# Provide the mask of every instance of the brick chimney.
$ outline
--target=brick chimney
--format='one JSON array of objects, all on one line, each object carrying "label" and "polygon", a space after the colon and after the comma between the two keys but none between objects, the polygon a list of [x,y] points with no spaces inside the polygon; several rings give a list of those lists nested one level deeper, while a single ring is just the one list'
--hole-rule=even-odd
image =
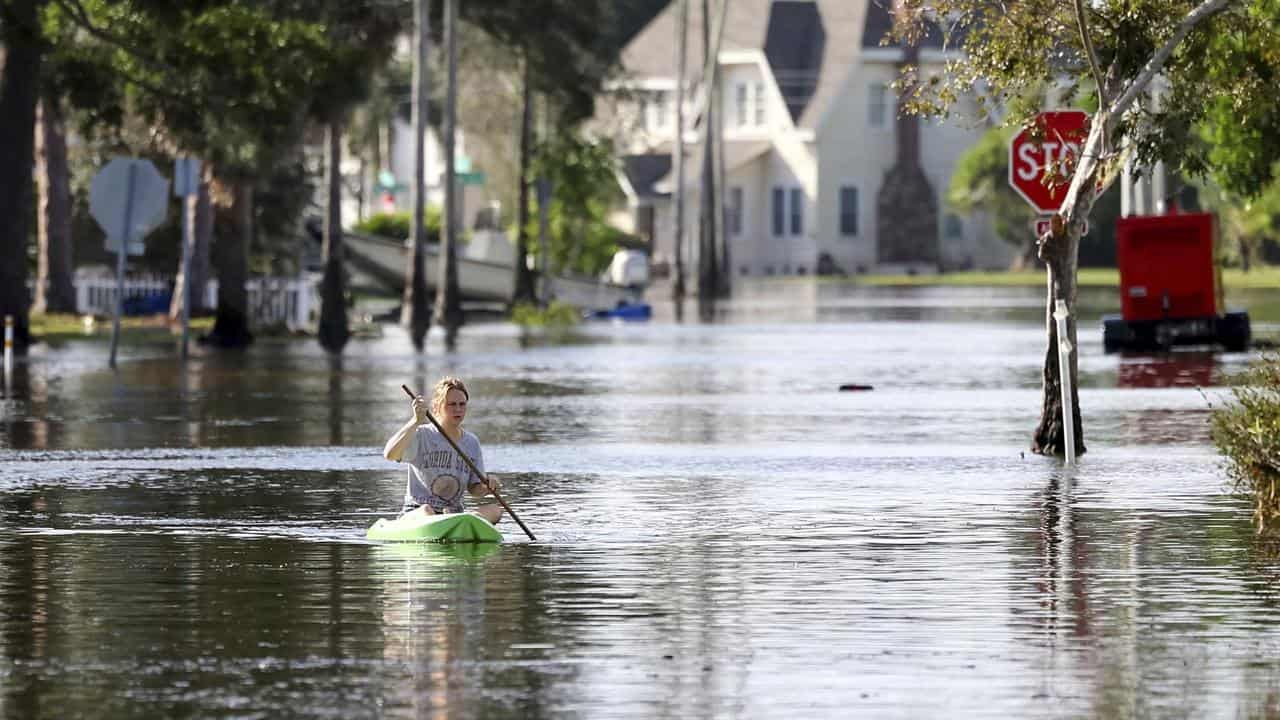
[{"label": "brick chimney", "polygon": [[[877,198],[877,261],[882,264],[905,265],[923,269],[937,269],[939,261],[938,207],[936,195],[923,170],[920,161],[919,117],[899,112],[895,122],[896,163],[886,174]],[[917,45],[903,46],[903,57],[898,70],[908,65],[918,65],[919,51]],[[895,107],[902,107],[901,94]]]}]

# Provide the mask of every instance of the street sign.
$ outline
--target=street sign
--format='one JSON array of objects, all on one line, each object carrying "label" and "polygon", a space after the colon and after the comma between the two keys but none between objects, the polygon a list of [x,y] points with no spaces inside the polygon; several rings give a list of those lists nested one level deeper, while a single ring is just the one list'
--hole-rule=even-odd
[{"label": "street sign", "polygon": [[1024,129],[1014,136],[1009,148],[1009,185],[1039,213],[1046,214],[1057,212],[1065,198],[1076,162],[1089,130],[1089,114],[1076,110],[1054,110],[1040,113],[1030,127]]},{"label": "street sign", "polygon": [[198,194],[200,181],[201,169],[200,160],[188,157],[175,158],[174,173],[174,197],[184,197]]},{"label": "street sign", "polygon": [[111,160],[92,180],[90,191],[90,212],[107,235],[106,250],[117,251],[123,238],[129,254],[141,255],[144,250],[143,237],[165,219],[168,203],[168,181],[162,177],[150,161],[138,158],[118,157]]},{"label": "street sign", "polygon": [[[1050,230],[1051,226],[1051,216],[1037,218],[1032,221],[1032,225],[1035,237],[1039,238]],[[1089,231],[1089,226],[1087,218],[1081,235],[1087,235]]]}]

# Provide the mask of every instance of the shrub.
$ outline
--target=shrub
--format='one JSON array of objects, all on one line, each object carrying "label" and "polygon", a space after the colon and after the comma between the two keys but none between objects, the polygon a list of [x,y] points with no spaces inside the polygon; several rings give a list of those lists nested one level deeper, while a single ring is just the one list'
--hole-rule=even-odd
[{"label": "shrub", "polygon": [[511,315],[512,322],[524,328],[535,328],[566,329],[577,324],[580,320],[579,311],[572,306],[558,301],[553,301],[545,309],[529,303],[519,303],[513,307]]},{"label": "shrub", "polygon": [[1254,519],[1259,531],[1271,529],[1280,515],[1280,356],[1271,355],[1234,379],[1232,394],[1234,402],[1215,410],[1212,417],[1212,439],[1227,461],[1227,473],[1239,491],[1252,497],[1254,504]]},{"label": "shrub", "polygon": [[[411,216],[409,211],[393,213],[381,213],[370,216],[354,226],[357,231],[372,235],[405,240],[409,237]],[[441,229],[441,216],[439,208],[430,205],[425,211],[425,218],[427,238],[428,242],[439,242]]]}]

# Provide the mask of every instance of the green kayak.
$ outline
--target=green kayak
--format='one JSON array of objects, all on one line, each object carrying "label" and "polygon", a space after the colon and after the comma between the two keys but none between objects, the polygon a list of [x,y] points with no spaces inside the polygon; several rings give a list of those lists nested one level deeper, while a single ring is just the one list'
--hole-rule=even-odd
[{"label": "green kayak", "polygon": [[405,541],[424,541],[450,543],[498,543],[502,541],[502,534],[489,522],[475,513],[458,513],[438,515],[429,515],[415,512],[393,520],[379,519],[367,530],[366,537],[372,540]]}]

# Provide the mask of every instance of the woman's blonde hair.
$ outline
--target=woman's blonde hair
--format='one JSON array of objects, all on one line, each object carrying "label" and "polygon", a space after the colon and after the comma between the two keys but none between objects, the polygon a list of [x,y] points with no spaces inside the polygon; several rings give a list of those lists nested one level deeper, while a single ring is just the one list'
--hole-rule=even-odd
[{"label": "woman's blonde hair", "polygon": [[437,412],[442,412],[448,392],[455,389],[461,391],[469,401],[469,394],[463,381],[457,377],[447,376],[440,379],[434,387],[432,399],[432,408]]}]

